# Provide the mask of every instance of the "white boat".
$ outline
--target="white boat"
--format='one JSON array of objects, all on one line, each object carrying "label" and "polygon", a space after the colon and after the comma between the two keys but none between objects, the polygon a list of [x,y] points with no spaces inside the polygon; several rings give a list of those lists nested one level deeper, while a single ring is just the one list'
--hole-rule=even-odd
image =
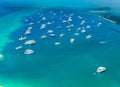
[{"label": "white boat", "polygon": [[46,20],[46,17],[43,17],[42,20]]},{"label": "white boat", "polygon": [[80,19],[84,18],[82,16],[78,16],[79,20]]},{"label": "white boat", "polygon": [[71,29],[67,29],[67,31],[71,31]]},{"label": "white boat", "polygon": [[62,43],[58,42],[55,42],[54,45],[60,45]]},{"label": "white boat", "polygon": [[31,27],[26,28],[29,30],[30,30],[33,28]]},{"label": "white boat", "polygon": [[76,29],[78,30],[78,31],[82,29],[80,27]]},{"label": "white boat", "polygon": [[40,39],[43,39],[48,38],[46,37],[48,36],[44,35],[40,37],[42,38]]},{"label": "white boat", "polygon": [[18,50],[24,47],[22,46],[18,46],[14,49]]},{"label": "white boat", "polygon": [[97,25],[97,27],[101,26],[102,24],[102,22],[99,22]]},{"label": "white boat", "polygon": [[30,20],[26,19],[25,18],[25,22],[28,22]]},{"label": "white boat", "polygon": [[91,28],[91,26],[87,25],[86,27],[87,29]]},{"label": "white boat", "polygon": [[74,43],[75,41],[74,37],[73,39],[72,37],[70,40],[70,43]]},{"label": "white boat", "polygon": [[82,28],[81,33],[85,33],[86,31],[87,30],[83,29]]},{"label": "white boat", "polygon": [[52,24],[52,22],[47,22],[48,25]]},{"label": "white boat", "polygon": [[24,43],[26,45],[32,45],[36,43],[36,41],[34,40],[29,40]]},{"label": "white boat", "polygon": [[30,22],[32,23],[29,23],[29,25],[33,25],[35,23]]},{"label": "white boat", "polygon": [[72,17],[69,17],[67,21],[70,22],[72,22]]},{"label": "white boat", "polygon": [[69,25],[67,26],[65,27],[67,28],[71,28],[71,26]]},{"label": "white boat", "polygon": [[87,34],[86,39],[88,39],[92,38],[92,35],[88,35]]},{"label": "white boat", "polygon": [[60,37],[64,37],[66,35],[64,34],[60,34]]},{"label": "white boat", "polygon": [[102,72],[106,71],[106,67],[101,66],[99,67],[98,67],[96,72],[98,73],[102,73]]},{"label": "white boat", "polygon": [[74,24],[71,24],[69,25],[65,27],[68,28],[74,27]]},{"label": "white boat", "polygon": [[53,30],[48,30],[47,33],[53,33]]},{"label": "white boat", "polygon": [[81,25],[85,25],[83,24],[87,21],[83,20],[80,24]]},{"label": "white boat", "polygon": [[40,28],[41,29],[42,29],[46,28],[46,24],[42,24]]},{"label": "white boat", "polygon": [[26,38],[27,37],[22,37],[22,36],[17,40],[25,40]]},{"label": "white boat", "polygon": [[50,37],[56,37],[56,35],[54,34],[50,34]]},{"label": "white boat", "polygon": [[77,32],[73,34],[76,36],[78,36],[80,34]]},{"label": "white boat", "polygon": [[68,22],[66,20],[62,20],[63,23]]},{"label": "white boat", "polygon": [[34,53],[34,51],[30,49],[26,49],[28,50],[25,50],[24,54],[30,54]]},{"label": "white boat", "polygon": [[101,41],[98,43],[103,44],[107,43],[107,41]]},{"label": "white boat", "polygon": [[73,13],[72,13],[68,16],[73,16],[75,14]]},{"label": "white boat", "polygon": [[25,35],[27,35],[31,34],[31,30],[28,29],[25,33]]}]

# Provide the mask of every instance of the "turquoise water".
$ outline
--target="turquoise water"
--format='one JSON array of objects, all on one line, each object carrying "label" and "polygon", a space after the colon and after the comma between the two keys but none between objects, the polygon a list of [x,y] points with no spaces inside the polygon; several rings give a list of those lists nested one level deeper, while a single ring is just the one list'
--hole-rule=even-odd
[{"label": "turquoise water", "polygon": [[[119,55],[120,49],[120,34],[119,30],[120,26],[108,21],[88,12],[82,12],[78,9],[74,8],[75,9],[63,8],[43,8],[45,9],[37,8],[24,8],[24,9],[13,12],[1,17],[0,20],[1,29],[0,38],[2,42],[0,43],[1,52],[4,56],[4,59],[0,61],[0,84],[4,87],[120,87],[120,73],[119,64],[120,64],[119,60],[120,54]],[[17,39],[21,36],[24,36],[24,33],[29,26],[33,28],[31,32],[33,34],[27,36],[27,40],[33,39],[36,40],[36,44],[27,46],[23,44],[26,41],[20,41]],[[72,22],[69,24],[74,24],[70,31],[66,27],[69,23],[63,23],[61,19],[67,20],[66,16],[72,15],[73,14],[72,18]],[[99,74],[94,75],[98,66],[104,66],[107,68],[106,72]],[[25,55],[24,52],[27,48],[34,50],[35,52],[29,55]],[[45,29],[40,29],[41,24],[44,24],[50,21],[54,22],[51,25],[47,25]],[[50,37],[46,30],[54,30],[55,37]],[[15,46],[16,47],[20,45],[24,47],[19,50],[15,50]],[[75,38],[75,42],[70,44],[70,38]],[[44,39],[39,38],[43,35],[47,35],[48,37]],[[57,46],[54,45],[54,42],[61,42],[61,44]],[[88,35],[92,35],[92,38],[88,39],[85,37]],[[66,35],[63,37],[59,37],[62,32]],[[79,24],[85,19],[85,24],[81,25]],[[42,17],[46,17],[46,20],[42,21]],[[85,30],[87,31],[82,34],[81,30]],[[78,37],[74,35],[75,33],[79,33]],[[33,21],[34,25],[28,25]],[[102,23],[98,28],[97,24],[99,23]],[[85,28],[89,25],[92,28]],[[62,28],[58,28],[55,28],[62,25]],[[82,28],[79,31],[75,29]],[[84,17],[79,19],[78,16]],[[25,19],[29,19],[26,23]],[[41,23],[37,23],[39,19]],[[101,40],[104,43],[100,43]],[[50,13],[51,11],[54,13]],[[59,12],[63,11],[63,13]],[[56,13],[55,15],[52,14]]]}]

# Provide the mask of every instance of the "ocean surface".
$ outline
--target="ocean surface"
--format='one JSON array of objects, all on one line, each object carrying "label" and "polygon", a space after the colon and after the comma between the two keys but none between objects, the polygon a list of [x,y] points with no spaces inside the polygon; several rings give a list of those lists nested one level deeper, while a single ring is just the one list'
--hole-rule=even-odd
[{"label": "ocean surface", "polygon": [[[120,56],[120,26],[112,22],[106,20],[94,14],[87,12],[81,11],[76,8],[55,7],[37,8],[27,8],[29,7],[21,8],[16,8],[12,7],[8,9],[1,6],[0,17],[0,54],[4,55],[0,62],[0,86],[3,87],[120,87]],[[96,73],[96,71],[99,66],[103,66],[106,67],[106,71],[102,73]],[[25,42],[29,40],[34,40],[37,42],[32,45],[25,45]],[[25,50],[30,49],[35,52],[31,54],[25,54]],[[27,38],[24,40],[18,40],[21,36]],[[30,34],[25,34],[26,30],[30,30]],[[19,49],[15,48],[19,46],[23,47]],[[44,36],[44,38],[41,37]]]}]

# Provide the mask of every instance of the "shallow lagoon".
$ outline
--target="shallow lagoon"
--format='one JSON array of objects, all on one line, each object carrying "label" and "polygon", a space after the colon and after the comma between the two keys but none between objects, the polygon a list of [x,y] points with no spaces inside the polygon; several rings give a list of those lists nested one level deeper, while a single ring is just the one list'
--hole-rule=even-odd
[{"label": "shallow lagoon", "polygon": [[[3,27],[1,27],[2,32],[0,35],[3,44],[1,44],[2,50],[1,52],[4,56],[4,60],[0,61],[1,68],[0,69],[1,74],[0,75],[0,84],[4,87],[86,87],[90,86],[95,87],[119,87],[120,85],[119,81],[120,81],[119,59],[120,55],[119,53],[120,49],[120,36],[119,32],[114,31],[112,28],[118,29],[119,26],[103,19],[93,14],[86,12],[81,12],[77,9],[78,10],[74,9],[56,8],[43,9],[45,10],[37,9],[31,9],[33,10],[27,9],[18,11],[2,17],[0,19]],[[36,40],[37,44],[30,46],[23,45],[25,41],[19,41],[18,38],[23,35],[32,20],[28,23],[24,21],[24,17],[28,19],[32,17],[34,20],[35,24],[32,25],[33,29],[32,30],[32,34],[27,36],[27,40],[32,39]],[[40,28],[41,23],[46,23],[46,21],[41,21],[40,24],[35,23],[43,17],[38,17],[38,13],[45,15],[47,19],[51,20],[49,13],[51,10],[56,13],[54,20],[56,22],[50,26],[46,26],[46,28],[42,30]],[[65,14],[70,15],[68,14],[74,13],[72,22],[73,26],[69,32],[66,27],[69,24],[59,22],[57,17],[62,15],[64,19],[64,15],[60,14],[61,9]],[[103,73],[94,75],[94,73],[99,66],[105,66],[107,69],[107,71]],[[81,35],[75,36],[74,34],[78,27],[85,28],[86,32],[81,34],[81,30],[77,32]],[[24,55],[24,50],[29,48],[32,49],[36,52],[30,55]],[[49,34],[46,33],[48,29],[55,31],[56,37],[49,37]],[[24,49],[16,50],[15,51],[15,47],[19,45],[25,46],[22,48]],[[57,41],[61,42],[61,45],[57,46],[53,44]],[[43,35],[48,35],[48,38],[44,39],[39,38]],[[75,42],[70,44],[70,38],[75,38]],[[81,20],[86,20],[86,22],[83,26],[79,24],[83,21]],[[65,32],[65,36],[61,38],[58,35]],[[84,38],[89,34],[93,37],[89,39]],[[57,29],[55,28],[60,25],[63,26],[62,29]],[[99,27],[95,26],[100,22],[103,24]],[[91,29],[86,29],[87,24],[91,26]],[[78,15],[82,16],[84,19],[78,19]],[[101,44],[100,41],[107,41]],[[6,28],[7,30],[3,30],[2,28]],[[94,18],[94,23],[91,22]],[[9,40],[11,42],[5,42]]]}]

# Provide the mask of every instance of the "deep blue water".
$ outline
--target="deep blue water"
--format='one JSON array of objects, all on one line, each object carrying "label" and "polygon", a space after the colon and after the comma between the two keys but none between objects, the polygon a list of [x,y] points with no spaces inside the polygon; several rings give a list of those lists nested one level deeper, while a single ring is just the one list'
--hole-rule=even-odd
[{"label": "deep blue water", "polygon": [[10,6],[6,7],[8,6],[1,6],[0,9],[0,17],[4,16],[9,14],[20,10],[26,7],[20,7],[22,8],[18,7],[15,7],[13,6],[14,7]]}]

